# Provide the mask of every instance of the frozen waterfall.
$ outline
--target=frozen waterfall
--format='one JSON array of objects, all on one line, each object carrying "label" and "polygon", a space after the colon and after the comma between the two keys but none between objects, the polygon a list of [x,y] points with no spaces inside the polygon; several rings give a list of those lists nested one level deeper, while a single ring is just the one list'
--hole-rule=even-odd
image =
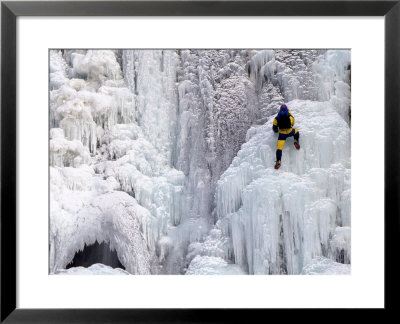
[{"label": "frozen waterfall", "polygon": [[[350,272],[351,255],[350,184],[350,126],[351,122],[350,83],[351,56],[349,50],[50,50],[49,140],[50,186],[50,274],[225,274],[341,274]],[[301,151],[294,150],[292,137],[288,139],[283,151],[282,166],[279,172],[273,169],[277,136],[272,131],[272,120],[280,105],[285,102],[296,119],[295,127],[300,130]],[[95,243],[105,242],[118,256],[126,271],[97,264],[87,268],[78,267],[65,270],[76,253]]]},{"label": "frozen waterfall", "polygon": [[218,183],[216,196],[219,225],[224,234],[232,239],[232,252],[236,263],[241,265],[252,274],[271,274],[282,273],[297,274],[316,256],[326,256],[340,262],[350,263],[350,168],[350,131],[348,125],[336,112],[330,103],[294,100],[287,104],[296,118],[296,125],[301,131],[300,139],[301,151],[294,150],[292,139],[288,139],[283,151],[282,166],[279,171],[274,170],[270,162],[274,160],[277,135],[271,129],[272,120],[261,126],[249,130],[248,139]]}]

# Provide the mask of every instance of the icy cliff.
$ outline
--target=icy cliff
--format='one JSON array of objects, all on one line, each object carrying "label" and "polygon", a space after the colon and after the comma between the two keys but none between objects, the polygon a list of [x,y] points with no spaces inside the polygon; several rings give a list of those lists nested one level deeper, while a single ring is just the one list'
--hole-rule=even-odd
[{"label": "icy cliff", "polygon": [[218,226],[226,236],[232,239],[231,246],[226,245],[236,264],[240,264],[252,274],[273,274],[282,273],[297,274],[301,272],[304,266],[317,256],[326,256],[338,262],[350,263],[350,160],[350,131],[348,125],[337,113],[331,103],[294,100],[287,104],[296,119],[296,126],[300,131],[301,151],[295,150],[292,139],[288,139],[283,151],[282,166],[279,171],[274,170],[271,162],[275,157],[277,135],[271,130],[272,119],[262,126],[251,128],[248,132],[248,140],[242,147],[228,169],[221,177],[218,183],[216,195],[218,219]]},{"label": "icy cliff", "polygon": [[[347,272],[335,264],[350,264],[350,51],[297,50],[50,50],[50,104],[49,119],[50,159],[50,273],[61,273],[74,257],[75,253],[96,242],[107,242],[128,272],[134,274],[174,274],[313,273],[319,269]],[[290,138],[283,152],[282,168],[279,172],[271,169],[275,156],[276,135],[271,130],[272,117],[284,101],[288,104],[296,119],[296,127],[300,129],[302,150],[294,152]]]}]

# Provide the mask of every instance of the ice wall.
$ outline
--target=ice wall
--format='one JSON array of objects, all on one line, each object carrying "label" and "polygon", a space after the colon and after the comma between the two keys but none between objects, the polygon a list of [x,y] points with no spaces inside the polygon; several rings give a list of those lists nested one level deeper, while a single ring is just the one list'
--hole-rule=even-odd
[{"label": "ice wall", "polygon": [[146,274],[162,272],[161,266],[172,242],[164,238],[180,221],[183,173],[171,168],[175,129],[177,91],[175,85],[176,54],[172,51],[126,51],[122,53],[115,51],[84,51],[51,51],[50,98],[50,200],[50,233],[50,271],[65,267],[72,259],[75,252],[92,243],[106,241],[117,251],[119,258],[129,272],[135,274]]},{"label": "ice wall", "polygon": [[350,123],[350,84],[351,52],[347,50],[263,50],[256,51],[249,61],[247,66],[250,74],[250,78],[255,85],[259,100],[260,117],[267,117],[276,112],[277,107],[283,102],[287,102],[296,99],[319,101],[330,101],[338,112],[346,122]]},{"label": "ice wall", "polygon": [[134,110],[132,93],[124,86],[120,67],[113,51],[103,51],[89,50],[86,54],[72,53],[71,58],[72,65],[68,66],[63,57],[61,51],[50,51],[50,63],[50,128],[59,127],[63,129],[65,138],[70,141],[79,141],[88,149],[90,153],[95,154],[98,146],[103,143],[103,134],[119,122],[126,123],[133,121]]},{"label": "ice wall", "polygon": [[176,165],[188,178],[185,186],[188,197],[187,204],[184,208],[188,214],[195,217],[209,215],[213,208],[213,195],[215,184],[221,174],[228,166],[244,141],[246,132],[253,122],[256,109],[253,83],[248,80],[244,66],[249,55],[246,51],[222,50],[182,50],[180,53],[181,63],[178,71],[179,111],[180,116],[177,143],[177,154]]},{"label": "ice wall", "polygon": [[317,99],[320,101],[330,101],[337,111],[346,122],[350,124],[351,114],[351,94],[350,90],[351,80],[351,52],[348,50],[329,50],[317,61],[313,63],[313,69],[315,72],[315,80],[318,85]]},{"label": "ice wall", "polygon": [[[302,265],[319,255],[342,262],[350,262],[350,215],[349,158],[343,148],[349,141],[349,127],[339,122],[349,116],[350,96],[349,51],[291,50],[65,50],[50,52],[50,182],[51,244],[50,271],[60,269],[70,262],[76,251],[97,240],[110,242],[128,272],[136,274],[160,273],[167,274],[230,274],[263,272],[298,273]],[[293,153],[285,148],[283,170],[292,173],[279,178],[268,169],[274,158],[275,141],[270,130],[271,117],[282,103],[293,99],[312,100],[292,102],[301,131],[302,151]],[[263,233],[250,230],[247,215],[256,215],[253,209],[258,204],[265,209],[265,195],[273,199],[276,190],[297,200],[292,191],[287,192],[281,181],[289,182],[299,192],[310,192],[288,209],[295,216],[253,221],[269,231],[264,247],[259,247]],[[276,236],[283,228],[286,233],[310,233],[311,238],[300,246],[287,236]],[[280,256],[277,261],[270,256],[268,266],[261,266],[267,252],[274,256],[277,237]],[[333,128],[344,129],[343,134],[331,140]],[[307,212],[311,225],[299,227]],[[276,184],[277,188],[269,192],[263,181]],[[277,213],[288,211],[273,205]],[[324,246],[316,246],[319,238],[324,241]],[[336,217],[336,226],[332,225],[334,213]],[[256,241],[248,240],[254,234]]]},{"label": "ice wall", "polygon": [[258,96],[259,116],[265,123],[267,117],[275,113],[281,104],[295,99],[312,100],[316,100],[316,93],[317,85],[315,82],[315,73],[312,66],[315,61],[321,56],[324,51],[318,50],[261,50],[255,52],[247,64],[250,78],[255,85]]},{"label": "ice wall", "polygon": [[124,77],[129,88],[135,96],[136,110],[136,121],[146,139],[166,158],[169,165],[172,165],[176,132],[178,93],[176,85],[176,71],[179,57],[175,50],[124,50],[122,54],[122,65]]},{"label": "ice wall", "polygon": [[83,250],[84,246],[104,241],[110,244],[111,249],[116,250],[118,257],[124,265],[127,271],[133,274],[150,274],[155,259],[154,252],[154,238],[151,231],[154,219],[148,211],[137,203],[135,199],[124,192],[114,190],[117,184],[109,179],[104,180],[100,177],[95,177],[92,168],[87,165],[76,168],[67,167],[63,168],[50,168],[50,272],[65,268],[72,259],[77,251]]},{"label": "ice wall", "polygon": [[297,101],[287,103],[296,119],[296,126],[300,131],[301,150],[297,151],[293,146],[293,139],[288,139],[283,151],[282,166],[279,172],[273,169],[277,136],[272,130],[272,117],[266,124],[249,130],[247,140],[228,169],[219,180],[216,193],[218,219],[217,228],[223,232],[223,237],[231,238],[231,246],[225,244],[225,258],[231,256],[235,263],[241,266],[251,274],[298,274],[315,258],[321,256],[343,263],[351,263],[350,241],[350,128],[329,102]]},{"label": "ice wall", "polygon": [[[305,104],[293,102],[294,109],[299,110],[300,121],[296,118],[301,134],[302,150],[294,155],[290,151],[284,155],[285,170],[295,173],[294,179],[281,177],[277,180],[275,170],[266,171],[275,159],[276,138],[267,143],[262,141],[244,144],[232,163],[219,180],[215,191],[217,222],[203,242],[190,244],[187,256],[188,262],[197,258],[196,265],[200,264],[198,256],[202,256],[201,262],[205,267],[208,259],[210,268],[215,270],[215,265],[223,260],[237,263],[248,273],[301,273],[303,265],[319,255],[323,255],[338,262],[350,263],[350,132],[343,120],[349,123],[350,109],[350,51],[298,50],[263,50],[249,52],[246,68],[255,96],[253,124],[265,124],[260,129],[252,128],[247,133],[246,142],[253,141],[252,136],[265,127],[265,132],[258,135],[264,140],[272,134],[271,127],[272,121],[269,117],[275,114],[282,103],[295,99],[311,100]],[[260,214],[264,209],[272,208],[271,213],[287,214],[283,207],[277,208],[273,204],[278,202],[282,205],[283,185],[289,182],[291,186],[298,182],[296,189],[301,192],[309,187],[310,195],[297,197],[291,194],[293,214],[288,224],[289,217],[276,216],[269,224],[264,217],[259,217],[253,209],[258,207]],[[299,242],[288,233],[296,234],[299,241],[299,234],[314,237],[299,247]],[[310,204],[307,214],[309,224],[307,229],[303,223],[304,205]],[[277,186],[272,193],[265,189],[271,182]],[[344,129],[337,137],[336,128]],[[264,234],[258,226],[269,232]],[[271,208],[265,200],[270,199]],[[285,226],[285,241],[282,235]],[[295,215],[301,215],[298,222]],[[270,256],[264,255],[268,249]],[[274,196],[276,189],[279,196]],[[206,257],[220,258],[215,260]],[[260,181],[261,176],[266,183]],[[311,176],[312,182],[307,182]],[[197,272],[187,271],[192,274]]]},{"label": "ice wall", "polygon": [[[180,238],[169,261],[169,271],[175,272],[185,266],[188,245],[204,239],[214,221],[214,194],[216,182],[221,174],[229,165],[245,139],[246,132],[255,119],[255,113],[257,109],[254,85],[249,81],[245,65],[252,53],[242,50],[179,50],[179,66],[177,70],[178,92],[178,121],[176,147],[174,165],[185,174],[184,191],[184,198],[182,202],[182,231],[177,230],[177,234]],[[190,235],[186,234],[189,229]]]}]

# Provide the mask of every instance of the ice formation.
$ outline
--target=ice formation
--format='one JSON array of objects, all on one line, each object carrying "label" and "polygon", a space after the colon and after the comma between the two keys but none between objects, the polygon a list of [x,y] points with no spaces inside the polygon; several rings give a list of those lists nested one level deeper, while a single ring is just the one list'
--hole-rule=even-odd
[{"label": "ice formation", "polygon": [[[158,123],[145,120],[157,115],[157,111],[165,112],[164,92],[149,94],[150,102],[137,98],[123,79],[116,53],[112,51],[87,51],[86,54],[72,53],[69,73],[71,80],[61,84],[52,84],[52,74],[60,75],[59,70],[50,75],[52,86],[50,105],[51,130],[50,151],[51,174],[50,178],[51,194],[50,271],[65,267],[72,259],[76,251],[82,250],[85,244],[106,241],[116,250],[119,258],[129,272],[135,274],[157,273],[159,269],[157,255],[164,255],[161,237],[179,221],[179,204],[182,193],[183,173],[170,167],[170,146],[164,144],[169,137],[170,118],[159,116],[165,128]],[[159,130],[159,138],[152,136],[152,130]],[[152,125],[152,129],[141,127],[141,123]],[[144,87],[149,83],[145,80],[137,86]],[[52,54],[58,60],[63,56]],[[65,64],[59,64],[55,66],[65,68]],[[155,95],[161,99],[156,102]]]},{"label": "ice formation", "polygon": [[295,150],[289,138],[283,150],[282,166],[278,173],[270,162],[274,160],[277,136],[271,129],[272,119],[264,125],[249,130],[248,139],[218,183],[216,195],[217,209],[220,227],[228,237],[232,237],[232,247],[235,263],[242,265],[252,274],[300,273],[305,265],[318,256],[326,256],[338,261],[350,263],[350,203],[347,194],[350,189],[350,131],[348,125],[336,112],[333,106],[328,102],[319,102],[294,100],[287,104],[296,119],[296,125],[301,131],[301,151]]},{"label": "ice formation", "polygon": [[129,275],[129,272],[125,271],[122,269],[118,268],[114,268],[100,264],[94,264],[94,265],[87,267],[89,268],[81,267],[74,267],[66,270],[64,269],[60,269],[55,272],[55,274],[60,275]]},{"label": "ice formation", "polygon": [[350,264],[344,264],[335,262],[330,259],[322,257],[317,257],[304,267],[301,274],[310,275],[344,275],[351,274],[351,269]]},{"label": "ice formation", "polygon": [[[64,270],[76,252],[95,242],[108,242],[129,274],[278,274],[348,273],[351,261],[350,236],[350,50],[51,50],[50,55],[50,134],[50,274],[114,272],[103,265]],[[276,136],[271,129],[272,118],[283,101],[287,103],[296,118],[296,127],[300,129],[302,150],[295,152],[289,139],[284,149],[281,171],[271,169],[274,160]]]}]

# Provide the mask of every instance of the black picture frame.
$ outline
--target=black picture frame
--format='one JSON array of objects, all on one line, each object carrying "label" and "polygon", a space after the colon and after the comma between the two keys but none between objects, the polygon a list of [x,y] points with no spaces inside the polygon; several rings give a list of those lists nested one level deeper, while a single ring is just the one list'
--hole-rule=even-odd
[{"label": "black picture frame", "polygon": [[388,1],[280,1],[263,0],[259,1],[93,1],[64,2],[54,1],[2,1],[1,6],[1,242],[1,322],[8,323],[129,323],[160,323],[235,322],[243,315],[252,317],[265,316],[266,311],[275,312],[275,310],[259,309],[246,310],[242,309],[61,309],[16,309],[16,220],[17,166],[16,145],[17,141],[16,102],[16,67],[17,41],[16,19],[20,16],[385,16],[385,134],[372,134],[374,125],[368,125],[370,132],[366,132],[365,136],[384,136],[385,156],[378,168],[385,168],[384,184],[385,190],[384,206],[385,212],[385,310],[396,310],[396,291],[399,281],[394,265],[395,258],[398,254],[396,240],[399,235],[399,186],[400,176],[398,171],[400,150],[399,140],[400,78],[400,0]]}]

